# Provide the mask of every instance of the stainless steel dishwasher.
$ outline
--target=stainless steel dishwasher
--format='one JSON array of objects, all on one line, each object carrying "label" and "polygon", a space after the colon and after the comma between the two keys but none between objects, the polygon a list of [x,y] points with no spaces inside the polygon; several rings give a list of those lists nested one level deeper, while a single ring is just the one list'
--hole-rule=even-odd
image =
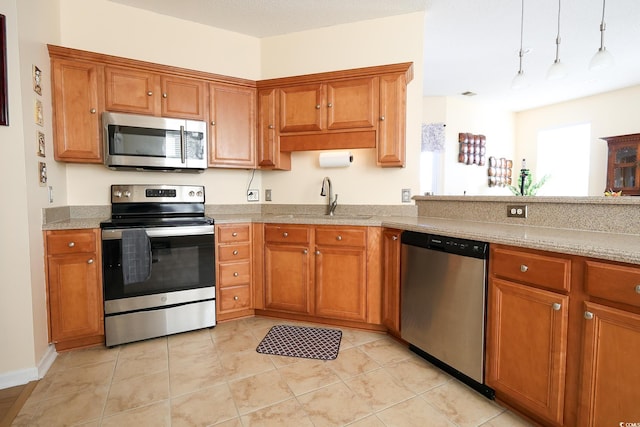
[{"label": "stainless steel dishwasher", "polygon": [[405,231],[401,237],[401,337],[410,344],[411,350],[467,384],[490,399],[494,399],[494,391],[484,384],[484,363],[488,243],[428,234]]}]

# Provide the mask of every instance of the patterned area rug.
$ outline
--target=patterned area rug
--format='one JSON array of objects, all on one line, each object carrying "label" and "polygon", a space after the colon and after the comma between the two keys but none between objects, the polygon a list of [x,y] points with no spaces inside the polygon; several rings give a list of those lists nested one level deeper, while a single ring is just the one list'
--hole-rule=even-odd
[{"label": "patterned area rug", "polygon": [[343,331],[332,329],[292,326],[288,325],[277,325],[272,327],[255,350],[260,353],[293,357],[327,360],[332,360],[337,358]]}]

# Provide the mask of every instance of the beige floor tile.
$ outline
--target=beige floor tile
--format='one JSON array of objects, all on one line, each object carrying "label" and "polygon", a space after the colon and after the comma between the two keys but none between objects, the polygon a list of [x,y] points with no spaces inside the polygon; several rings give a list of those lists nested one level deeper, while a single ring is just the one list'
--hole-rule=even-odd
[{"label": "beige floor tile", "polygon": [[76,394],[81,392],[88,391],[101,386],[108,385],[111,381],[115,366],[115,360],[91,365],[75,367],[64,370],[57,373],[52,376],[51,383],[46,392],[46,398],[57,397],[69,394]]},{"label": "beige floor tile", "polygon": [[78,393],[45,400],[40,403],[40,409],[35,421],[35,425],[52,426],[60,426],[71,425],[99,419],[102,414],[102,410],[108,393],[108,386],[101,386],[84,390]]},{"label": "beige floor tile", "polygon": [[135,356],[131,355],[127,358],[119,357],[116,366],[113,378],[114,383],[120,381],[159,372],[168,371],[168,360],[167,351],[155,353],[149,352],[139,353]]},{"label": "beige floor tile", "polygon": [[224,372],[228,380],[238,379],[251,376],[263,372],[276,369],[269,356],[257,353],[254,349],[249,351],[242,352],[235,354],[228,354],[220,356],[220,361],[224,370]]},{"label": "beige floor tile", "polygon": [[32,400],[31,395],[25,403],[14,420],[11,426],[15,427],[32,426],[37,426],[37,418],[41,411],[41,402]]},{"label": "beige floor tile", "polygon": [[336,359],[326,362],[326,365],[336,373],[343,380],[380,368],[380,365],[356,347],[352,347],[341,351]]},{"label": "beige floor tile", "polygon": [[114,361],[118,356],[120,350],[119,347],[109,348],[102,346],[96,347],[69,352],[63,360],[63,364],[62,368],[66,369],[100,363],[108,361]]},{"label": "beige floor tile", "polygon": [[214,328],[210,329],[210,334],[213,340],[219,337],[233,335],[242,332],[250,330],[250,328],[245,321],[241,320],[235,320],[231,321],[223,322],[217,324]]},{"label": "beige floor tile", "polygon": [[304,358],[284,356],[274,355],[268,355],[270,359],[277,368],[283,367],[289,365],[290,365],[301,362]]},{"label": "beige floor tile", "polygon": [[215,345],[212,340],[204,340],[188,341],[176,344],[169,349],[169,356],[170,364],[173,364],[177,362],[184,362],[186,359],[193,360],[200,358],[213,359],[218,359],[218,353]]},{"label": "beige floor tile", "polygon": [[362,330],[346,328],[341,328],[343,333],[342,340],[346,340],[353,346],[358,346],[370,342],[378,340],[387,336],[385,335],[387,334],[371,331]]},{"label": "beige floor tile", "polygon": [[397,362],[393,362],[386,365],[385,368],[390,374],[401,381],[404,386],[416,393],[421,393],[452,380],[452,377],[443,371],[435,367],[428,362],[416,356]]},{"label": "beige floor tile", "polygon": [[327,366],[326,362],[309,359],[304,359],[298,363],[289,365],[279,368],[279,371],[291,390],[297,396],[340,381],[340,378]]},{"label": "beige floor tile", "polygon": [[220,361],[217,356],[209,358],[205,357],[191,357],[193,356],[182,359],[172,359],[169,367],[170,393],[171,397],[175,397],[187,393],[214,386],[226,382],[227,379],[223,368]]},{"label": "beige floor tile", "polygon": [[459,381],[455,380],[446,383],[443,385],[426,392],[420,396],[426,400],[447,416],[451,421],[462,427],[473,426],[478,426],[504,411],[504,409],[459,382]]},{"label": "beige floor tile", "polygon": [[239,352],[251,350],[255,350],[261,339],[256,338],[250,331],[246,330],[232,335],[215,336],[214,339],[219,355],[232,354]]},{"label": "beige floor tile", "polygon": [[297,398],[313,423],[315,427],[331,427],[342,426],[361,419],[371,415],[371,410],[369,405],[360,398],[343,383],[340,382],[303,395]]},{"label": "beige floor tile", "polygon": [[308,416],[296,399],[293,398],[245,415],[241,417],[243,426],[248,427],[313,427],[313,424]]},{"label": "beige floor tile", "polygon": [[390,363],[398,362],[409,358],[414,355],[407,347],[390,338],[384,338],[383,338],[360,345],[359,348],[377,362],[383,365]]},{"label": "beige floor tile", "polygon": [[278,371],[273,370],[238,380],[229,382],[229,386],[230,390],[239,412],[242,415],[255,411],[288,399],[292,398],[293,394],[287,384]]},{"label": "beige floor tile", "polygon": [[501,414],[485,423],[480,426],[482,427],[533,427],[533,424],[523,419],[509,411],[506,411]]},{"label": "beige floor tile", "polygon": [[215,427],[243,427],[239,417],[233,419],[216,424],[215,423]]},{"label": "beige floor tile", "polygon": [[352,423],[348,424],[348,427],[385,427],[385,424],[375,415],[370,415],[370,416]]},{"label": "beige floor tile", "polygon": [[175,398],[171,398],[171,409],[172,427],[180,427],[207,426],[233,419],[237,419],[238,413],[232,397],[231,393],[227,384],[221,384],[216,386],[204,389]]},{"label": "beige floor tile", "polygon": [[118,382],[114,382],[111,386],[105,407],[104,414],[106,416],[165,400],[169,398],[169,373],[165,371]]},{"label": "beige floor tile", "polygon": [[381,368],[377,370],[371,371],[345,381],[346,385],[362,399],[370,405],[374,411],[378,411],[415,396],[415,393],[404,387],[400,381]]},{"label": "beige floor tile", "polygon": [[455,424],[451,422],[440,412],[435,408],[419,397],[414,397],[384,410],[376,414],[383,422],[386,427],[455,427]]},{"label": "beige floor tile", "polygon": [[158,356],[162,354],[166,356],[168,353],[168,342],[167,337],[154,338],[156,339],[140,341],[132,343],[121,345],[118,359],[123,359],[136,358],[142,355],[147,355],[152,354]]},{"label": "beige floor tile", "polygon": [[120,413],[103,419],[101,427],[121,427],[125,426],[148,427],[171,427],[171,417],[169,405],[169,401],[165,400],[154,404],[138,408]]},{"label": "beige floor tile", "polygon": [[196,341],[211,341],[210,328],[204,328],[198,330],[167,336],[169,349],[173,347],[183,345],[184,343]]}]

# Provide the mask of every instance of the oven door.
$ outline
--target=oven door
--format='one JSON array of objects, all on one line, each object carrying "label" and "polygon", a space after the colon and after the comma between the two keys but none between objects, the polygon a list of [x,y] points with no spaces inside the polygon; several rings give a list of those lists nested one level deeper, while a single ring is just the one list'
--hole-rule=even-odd
[{"label": "oven door", "polygon": [[150,244],[150,275],[140,282],[126,283],[123,273],[123,255],[122,234],[126,229],[102,229],[103,284],[106,315],[164,306],[178,305],[196,301],[215,298],[214,228],[211,224],[206,226],[187,226],[144,228]]}]

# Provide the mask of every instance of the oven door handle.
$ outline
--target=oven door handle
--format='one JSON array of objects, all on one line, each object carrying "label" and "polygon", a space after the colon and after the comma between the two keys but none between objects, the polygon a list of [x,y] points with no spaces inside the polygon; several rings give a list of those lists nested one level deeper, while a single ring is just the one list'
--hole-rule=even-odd
[{"label": "oven door handle", "polygon": [[[146,228],[144,229],[150,238],[159,237],[173,237],[180,236],[203,235],[214,235],[214,225],[204,225],[204,226],[164,227]],[[126,229],[102,229],[102,240],[118,240],[122,239],[122,232]]]},{"label": "oven door handle", "polygon": [[181,163],[184,164],[186,163],[186,148],[185,133],[185,129],[184,125],[180,125],[180,138],[181,158]]}]

